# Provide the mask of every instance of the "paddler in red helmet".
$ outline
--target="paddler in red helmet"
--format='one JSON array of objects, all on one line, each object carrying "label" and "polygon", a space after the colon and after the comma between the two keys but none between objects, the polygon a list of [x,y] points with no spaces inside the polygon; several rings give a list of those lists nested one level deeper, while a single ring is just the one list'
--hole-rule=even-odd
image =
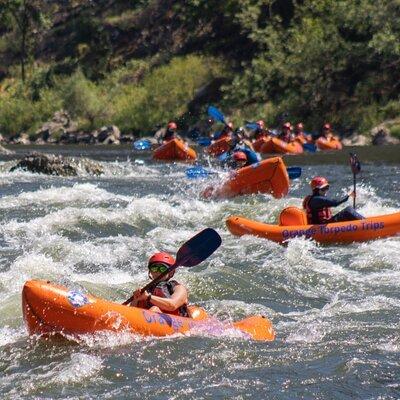
[{"label": "paddler in red helmet", "polygon": [[[170,274],[166,275],[157,285],[150,290],[142,293],[138,288],[134,293],[134,299],[129,305],[146,309],[155,312],[161,312],[185,317],[189,317],[188,304],[188,292],[186,287],[175,280],[170,280],[174,275],[175,269]],[[150,257],[148,264],[149,278],[154,279],[169,269],[176,262],[173,256],[164,252],[159,252]]]},{"label": "paddler in red helmet", "polygon": [[307,196],[303,201],[303,207],[306,211],[308,224],[325,224],[334,222],[358,220],[365,218],[357,212],[353,207],[349,206],[344,209],[335,215],[332,215],[331,207],[336,207],[346,202],[351,197],[355,198],[355,192],[353,191],[341,199],[337,200],[328,198],[326,195],[329,188],[329,182],[325,177],[317,176],[312,179],[310,183],[312,191],[312,194]]}]

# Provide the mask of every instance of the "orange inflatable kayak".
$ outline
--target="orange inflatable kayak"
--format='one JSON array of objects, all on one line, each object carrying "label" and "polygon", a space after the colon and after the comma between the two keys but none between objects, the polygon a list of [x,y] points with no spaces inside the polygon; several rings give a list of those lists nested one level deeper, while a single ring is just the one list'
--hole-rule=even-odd
[{"label": "orange inflatable kayak", "polygon": [[224,137],[215,141],[209,146],[205,149],[207,153],[216,157],[230,150],[231,146],[231,138],[229,137]]},{"label": "orange inflatable kayak", "polygon": [[253,142],[252,144],[255,151],[257,152],[261,152],[261,150],[262,146],[271,140],[271,137],[263,136]]},{"label": "orange inflatable kayak", "polygon": [[74,335],[95,333],[100,331],[131,332],[147,336],[166,336],[178,333],[184,333],[197,329],[201,331],[220,333],[226,330],[236,329],[242,333],[244,337],[262,341],[272,341],[276,337],[271,322],[263,316],[252,316],[233,323],[223,323],[209,317],[205,311],[199,307],[191,307],[192,318],[187,318],[161,313],[157,313],[108,301],[45,281],[37,280],[32,280],[25,283],[22,293],[22,306],[24,319],[30,334],[46,335],[58,333]]},{"label": "orange inflatable kayak", "polygon": [[172,160],[191,161],[196,160],[197,156],[196,152],[188,146],[188,144],[180,140],[175,138],[165,143],[156,149],[153,153],[153,159],[160,160],[169,160],[174,161]]},{"label": "orange inflatable kayak", "polygon": [[321,150],[338,150],[342,149],[343,146],[338,137],[332,136],[334,137],[332,137],[328,139],[324,137],[321,137],[316,140],[316,146]]},{"label": "orange inflatable kayak", "polygon": [[303,147],[299,142],[295,141],[288,143],[278,138],[274,137],[260,147],[260,153],[268,153],[291,154],[299,154],[304,152]]},{"label": "orange inflatable kayak", "polygon": [[[300,237],[311,238],[321,243],[346,243],[367,241],[375,239],[383,238],[400,234],[400,212],[392,214],[370,217],[360,220],[333,223],[329,223],[324,225],[307,225],[305,214],[303,221],[298,220],[296,225],[287,225],[294,218],[290,218],[285,222],[285,217],[281,218],[281,223],[278,225],[272,225],[247,219],[239,216],[231,216],[226,220],[226,224],[230,232],[235,235],[240,236],[248,234],[264,238],[281,243],[293,238]],[[289,207],[283,211],[291,211],[296,209],[304,214],[304,212],[296,207]],[[302,225],[299,222],[304,222]]]},{"label": "orange inflatable kayak", "polygon": [[220,198],[233,197],[239,195],[262,193],[272,194],[276,198],[280,198],[284,196],[288,193],[289,185],[289,179],[285,165],[281,157],[273,157],[240,169],[231,172],[231,176],[220,185],[216,187],[209,187],[203,192],[203,196],[207,198],[211,197]]}]

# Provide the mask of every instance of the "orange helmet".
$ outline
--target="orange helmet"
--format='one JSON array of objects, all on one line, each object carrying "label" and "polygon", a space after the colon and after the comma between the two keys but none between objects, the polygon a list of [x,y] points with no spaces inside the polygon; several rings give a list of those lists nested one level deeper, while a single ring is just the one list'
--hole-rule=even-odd
[{"label": "orange helmet", "polygon": [[286,122],[282,125],[282,129],[287,129],[292,130],[292,126],[291,126],[290,122]]},{"label": "orange helmet", "polygon": [[177,128],[177,124],[174,122],[172,121],[168,123],[167,128],[171,130],[176,130]]},{"label": "orange helmet", "polygon": [[296,124],[295,129],[297,130],[295,131],[300,131],[304,129],[304,127],[303,123],[299,122],[301,123]]},{"label": "orange helmet", "polygon": [[319,176],[312,178],[312,179],[310,183],[312,190],[319,189],[321,189],[325,187],[329,187],[329,183],[327,179],[324,177]]},{"label": "orange helmet", "polygon": [[150,258],[148,264],[149,267],[153,264],[164,264],[169,267],[175,264],[175,260],[173,256],[168,253],[164,252],[160,252],[153,254]]},{"label": "orange helmet", "polygon": [[325,123],[323,126],[323,130],[331,130],[331,125],[329,123]]},{"label": "orange helmet", "polygon": [[265,124],[263,120],[259,120],[255,123],[259,126],[259,128],[263,129],[265,128]]},{"label": "orange helmet", "polygon": [[236,161],[247,161],[247,156],[244,152],[240,151],[238,151],[233,154],[233,159]]}]

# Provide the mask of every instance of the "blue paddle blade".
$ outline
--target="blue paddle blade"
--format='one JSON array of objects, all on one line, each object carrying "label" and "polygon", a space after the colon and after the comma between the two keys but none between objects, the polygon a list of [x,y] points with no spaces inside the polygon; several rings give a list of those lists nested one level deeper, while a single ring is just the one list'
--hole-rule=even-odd
[{"label": "blue paddle blade", "polygon": [[211,143],[211,139],[207,137],[201,137],[197,139],[197,143],[201,146],[209,146]]},{"label": "blue paddle blade", "polygon": [[136,150],[147,150],[151,149],[152,145],[150,141],[148,139],[144,139],[142,140],[138,140],[133,143],[133,148]]},{"label": "blue paddle blade", "polygon": [[287,167],[287,172],[290,180],[291,179],[295,179],[300,177],[302,172],[302,169],[299,167]]},{"label": "blue paddle blade", "polygon": [[255,130],[259,128],[259,125],[256,123],[248,123],[244,126],[247,128],[251,130]]},{"label": "blue paddle blade", "polygon": [[221,245],[222,241],[221,237],[214,229],[210,228],[206,228],[188,241],[179,249],[177,254],[176,261],[174,266],[180,266],[191,267],[199,264],[207,258]]},{"label": "blue paddle blade", "polygon": [[317,150],[317,148],[315,144],[310,143],[306,143],[304,144],[303,145],[303,149],[309,152],[316,152]]},{"label": "blue paddle blade", "polygon": [[215,173],[206,169],[201,166],[196,166],[186,169],[185,173],[188,178],[191,179],[202,178],[207,177]]},{"label": "blue paddle blade", "polygon": [[358,159],[357,155],[353,153],[349,153],[350,155],[350,163],[353,174],[354,175],[358,174],[361,170],[361,164],[359,160]]},{"label": "blue paddle blade", "polygon": [[216,120],[225,124],[225,118],[221,111],[217,109],[217,108],[213,106],[209,106],[207,109],[207,114],[212,118],[215,120]]}]

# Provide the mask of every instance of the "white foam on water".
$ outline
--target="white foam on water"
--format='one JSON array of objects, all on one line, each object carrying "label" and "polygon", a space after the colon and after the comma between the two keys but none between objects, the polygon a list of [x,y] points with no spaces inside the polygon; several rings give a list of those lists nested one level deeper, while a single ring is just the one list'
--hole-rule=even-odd
[{"label": "white foam on water", "polygon": [[0,347],[17,342],[21,339],[25,337],[26,337],[26,330],[22,327],[17,328],[13,328],[9,326],[5,325],[7,326],[0,327]]},{"label": "white foam on water", "polygon": [[51,377],[49,382],[57,385],[74,384],[89,380],[94,377],[96,377],[103,368],[104,367],[102,358],[100,357],[83,353],[76,353],[72,354],[69,362],[58,365],[49,373]]},{"label": "white foam on water", "polygon": [[53,187],[46,189],[42,189],[31,192],[23,192],[16,196],[5,196],[0,199],[0,209],[8,209],[12,208],[25,207],[29,205],[69,204],[80,205],[86,205],[112,201],[116,200],[129,202],[131,197],[124,196],[113,194],[90,183],[77,183],[70,187],[63,186],[61,187]]}]

